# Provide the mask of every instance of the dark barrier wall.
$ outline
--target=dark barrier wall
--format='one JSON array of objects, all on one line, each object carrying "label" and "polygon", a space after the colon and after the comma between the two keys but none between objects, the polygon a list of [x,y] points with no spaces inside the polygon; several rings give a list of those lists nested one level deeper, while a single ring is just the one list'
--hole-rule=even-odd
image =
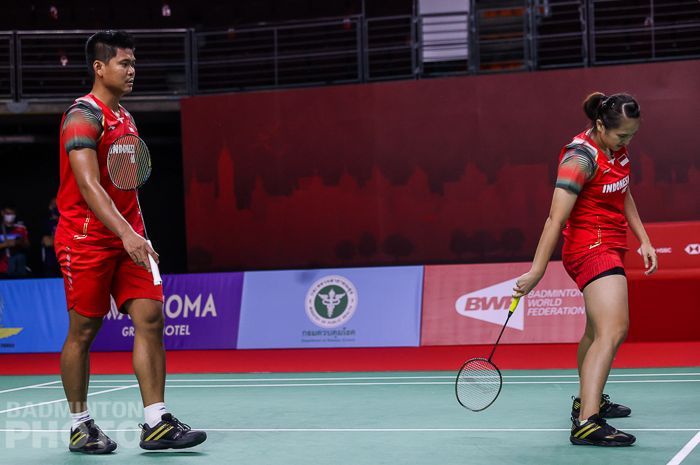
[{"label": "dark barrier wall", "polygon": [[580,104],[590,91],[629,91],[640,99],[643,115],[642,129],[630,146],[633,171],[632,190],[644,221],[700,220],[700,139],[697,124],[700,119],[700,61],[678,62],[457,78],[196,97],[182,101],[182,110],[188,258],[191,271],[399,264],[530,260],[549,209],[559,148],[588,125]]},{"label": "dark barrier wall", "polygon": [[[48,205],[50,199],[56,196],[59,185],[59,128],[62,114],[7,114],[0,118],[0,208],[6,205],[16,206],[18,219],[28,226],[30,244],[27,261],[35,278],[45,276],[41,253],[42,236],[47,235]],[[147,183],[138,191],[149,234],[160,257],[161,272],[168,274],[186,272],[185,221],[183,209],[184,192],[182,179],[180,112],[149,111],[133,109],[131,101],[125,101],[124,106],[131,111],[137,122],[140,134],[149,146],[153,163],[153,172]],[[30,143],[12,142],[13,138],[28,138]]]}]

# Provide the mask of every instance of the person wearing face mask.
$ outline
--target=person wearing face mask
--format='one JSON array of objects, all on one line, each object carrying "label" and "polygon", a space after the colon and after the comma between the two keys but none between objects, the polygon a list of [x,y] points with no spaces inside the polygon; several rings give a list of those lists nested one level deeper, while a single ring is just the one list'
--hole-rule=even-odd
[{"label": "person wearing face mask", "polygon": [[28,232],[23,223],[16,220],[16,210],[11,207],[5,207],[2,211],[2,223],[0,229],[0,276],[12,278],[19,277],[23,277],[28,276],[26,250],[29,246]]},{"label": "person wearing face mask", "polygon": [[551,206],[530,270],[516,280],[513,297],[528,295],[542,277],[562,231],[564,236],[562,259],[564,267],[583,294],[586,311],[586,327],[578,348],[579,396],[574,398],[571,413],[572,426],[570,440],[574,445],[630,446],[637,438],[610,426],[604,418],[617,418],[629,416],[632,409],[612,402],[603,392],[615,354],[625,338],[629,324],[627,285],[622,259],[627,249],[627,230],[628,226],[641,244],[640,251],[649,276],[658,268],[656,254],[639,216],[630,188],[631,161],[627,146],[640,127],[641,111],[638,103],[631,95],[622,93],[608,96],[596,91],[585,99],[583,109],[592,126],[578,135],[560,151],[557,179]]},{"label": "person wearing face mask", "polygon": [[45,224],[44,233],[42,237],[42,244],[41,255],[43,266],[43,275],[46,277],[61,277],[61,272],[58,263],[54,247],[55,232],[58,224],[60,215],[57,206],[55,197],[50,200],[48,208],[48,217]]}]

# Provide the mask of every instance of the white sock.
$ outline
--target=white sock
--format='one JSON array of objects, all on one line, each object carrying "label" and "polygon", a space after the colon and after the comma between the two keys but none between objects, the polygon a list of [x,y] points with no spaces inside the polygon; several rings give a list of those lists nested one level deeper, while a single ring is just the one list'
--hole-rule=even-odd
[{"label": "white sock", "polygon": [[70,413],[73,421],[71,428],[73,430],[82,423],[90,420],[91,418],[90,414],[88,410],[85,410],[87,411],[76,413]]},{"label": "white sock", "polygon": [[168,413],[167,409],[164,402],[159,402],[146,406],[144,409],[145,423],[151,428],[158,424],[161,420],[162,415]]}]

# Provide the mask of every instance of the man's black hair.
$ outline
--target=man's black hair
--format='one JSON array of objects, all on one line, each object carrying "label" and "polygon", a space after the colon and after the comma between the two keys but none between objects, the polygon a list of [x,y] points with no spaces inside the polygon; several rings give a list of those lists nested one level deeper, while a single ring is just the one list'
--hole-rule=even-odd
[{"label": "man's black hair", "polygon": [[128,32],[120,30],[108,30],[106,31],[100,31],[92,35],[87,41],[85,47],[86,60],[90,76],[94,77],[93,62],[97,60],[107,63],[112,58],[117,55],[117,48],[128,49],[134,49],[134,38]]}]

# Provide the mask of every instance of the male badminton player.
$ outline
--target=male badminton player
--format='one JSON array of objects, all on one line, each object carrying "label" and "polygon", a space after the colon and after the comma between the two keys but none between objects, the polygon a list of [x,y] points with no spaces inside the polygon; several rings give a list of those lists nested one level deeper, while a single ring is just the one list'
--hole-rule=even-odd
[{"label": "male badminton player", "polygon": [[542,277],[562,229],[564,234],[563,259],[564,267],[583,293],[587,317],[585,331],[578,347],[578,365],[580,381],[579,397],[574,398],[570,441],[575,445],[628,446],[635,442],[634,436],[615,429],[603,418],[626,417],[632,412],[629,408],[612,402],[603,392],[616,351],[626,337],[629,321],[627,283],[623,265],[623,256],[626,250],[626,230],[629,226],[641,244],[641,252],[648,275],[657,269],[656,253],[643,226],[630,190],[630,163],[627,146],[639,129],[641,112],[638,102],[628,94],[606,95],[594,92],[584,100],[584,110],[591,123],[591,128],[574,137],[573,141],[561,150],[557,181],[550,212],[538,245],[530,271],[518,278],[514,290],[514,297],[524,296],[532,290]]},{"label": "male badminton player", "polygon": [[100,454],[113,452],[117,446],[97,425],[88,410],[87,397],[89,378],[89,349],[110,307],[110,294],[114,297],[118,310],[130,316],[135,328],[133,363],[144,405],[145,419],[142,429],[140,446],[147,449],[186,448],[202,443],[207,433],[193,430],[172,416],[164,404],[165,360],[163,337],[162,287],[154,285],[147,256],[159,257],[144,238],[144,226],[134,191],[120,191],[113,186],[107,174],[106,161],[109,145],[120,136],[138,133],[133,118],[119,103],[121,97],[133,90],[135,71],[134,42],[130,34],[120,31],[102,31],[91,36],[86,42],[86,55],[89,72],[94,78],[92,91],[74,102],[63,115],[60,134],[60,186],[57,199],[61,217],[56,233],[55,247],[63,275],[69,318],[69,328],[60,359],[63,384],[73,422],[70,433],[69,451]]}]

